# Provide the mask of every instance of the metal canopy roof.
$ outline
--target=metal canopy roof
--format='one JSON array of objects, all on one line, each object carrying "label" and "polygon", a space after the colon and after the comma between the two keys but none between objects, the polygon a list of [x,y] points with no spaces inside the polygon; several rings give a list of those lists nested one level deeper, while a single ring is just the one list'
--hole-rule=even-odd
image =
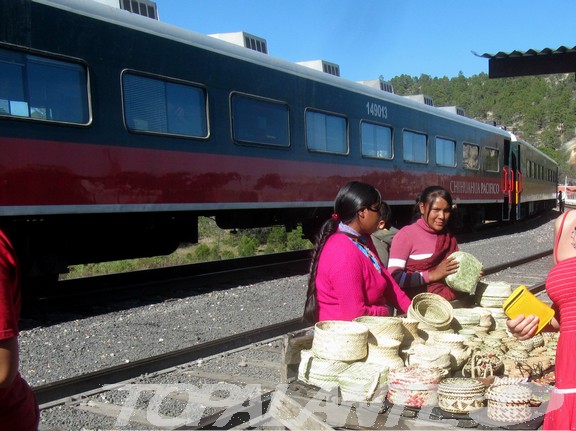
[{"label": "metal canopy roof", "polygon": [[473,52],[477,56],[489,59],[489,78],[496,78],[535,75],[565,73],[576,72],[576,47],[568,47],[562,46],[554,50],[549,48],[543,49],[539,51],[532,49],[525,51],[514,51],[509,53],[501,52],[494,54],[485,53],[480,55]]}]

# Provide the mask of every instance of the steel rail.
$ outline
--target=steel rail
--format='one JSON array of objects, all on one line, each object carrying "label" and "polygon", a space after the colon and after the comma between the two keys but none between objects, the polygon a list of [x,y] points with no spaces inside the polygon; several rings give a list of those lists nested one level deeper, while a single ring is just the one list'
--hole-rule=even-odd
[{"label": "steel rail", "polygon": [[[105,386],[122,383],[146,374],[155,373],[190,362],[280,336],[290,332],[302,330],[310,326],[298,318],[234,335],[187,348],[139,360],[126,364],[118,365],[82,375],[35,387],[33,389],[38,399],[41,408],[46,408],[79,398],[90,392],[106,390]],[[484,269],[484,275],[490,275],[509,268],[519,266],[548,256],[553,252],[551,250]],[[544,283],[538,286],[539,291],[543,288]],[[535,291],[535,286],[530,290]]]},{"label": "steel rail", "polygon": [[158,372],[175,367],[197,360],[280,336],[290,332],[301,330],[309,326],[300,319],[291,320],[245,332],[202,344],[112,367],[51,383],[34,387],[33,389],[41,408],[46,408],[79,398],[90,392],[106,390],[106,386],[123,383],[143,375]]}]

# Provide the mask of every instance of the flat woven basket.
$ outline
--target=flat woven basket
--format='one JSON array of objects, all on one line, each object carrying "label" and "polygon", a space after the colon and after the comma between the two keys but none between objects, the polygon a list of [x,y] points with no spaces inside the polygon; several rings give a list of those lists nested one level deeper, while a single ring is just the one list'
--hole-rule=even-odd
[{"label": "flat woven basket", "polygon": [[366,357],[368,352],[367,348],[369,331],[366,326],[356,322],[331,320],[316,323],[314,333],[312,348],[314,355],[320,358],[341,361],[352,361],[361,360]]},{"label": "flat woven basket", "polygon": [[338,375],[338,381],[342,398],[344,401],[371,401],[379,387],[387,382],[388,368],[384,366],[363,362],[356,362]]},{"label": "flat woven basket", "polygon": [[454,316],[453,313],[453,308],[449,301],[448,301],[439,295],[432,293],[420,293],[414,297],[408,310],[408,317],[419,320],[421,322],[436,329],[441,330],[449,328]]},{"label": "flat woven basket", "polygon": [[338,385],[338,376],[353,364],[351,363],[330,360],[316,357],[311,350],[301,350],[301,361],[299,365],[298,378],[303,382],[317,386],[325,390],[330,390]]}]

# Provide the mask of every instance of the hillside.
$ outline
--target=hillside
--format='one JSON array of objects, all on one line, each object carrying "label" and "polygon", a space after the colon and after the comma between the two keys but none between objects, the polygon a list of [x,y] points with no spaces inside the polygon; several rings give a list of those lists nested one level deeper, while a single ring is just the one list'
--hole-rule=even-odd
[{"label": "hillside", "polygon": [[567,175],[576,185],[576,167],[570,167],[566,162],[568,157],[562,146],[568,141],[576,136],[576,82],[572,74],[564,74],[496,79],[489,79],[487,74],[483,73],[466,78],[462,74],[454,78],[434,78],[427,75],[416,77],[401,75],[390,80],[396,94],[403,95],[425,94],[432,97],[435,106],[458,106],[463,107],[467,116],[485,122],[491,122],[503,126],[534,145],[560,163],[560,179]]}]

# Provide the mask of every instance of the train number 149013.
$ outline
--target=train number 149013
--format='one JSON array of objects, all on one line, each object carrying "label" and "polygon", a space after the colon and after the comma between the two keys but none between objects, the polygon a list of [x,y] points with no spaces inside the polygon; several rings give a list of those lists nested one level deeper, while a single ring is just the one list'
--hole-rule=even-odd
[{"label": "train number 149013", "polygon": [[369,115],[380,118],[385,119],[387,118],[387,107],[373,102],[367,102],[366,105],[368,115]]}]

